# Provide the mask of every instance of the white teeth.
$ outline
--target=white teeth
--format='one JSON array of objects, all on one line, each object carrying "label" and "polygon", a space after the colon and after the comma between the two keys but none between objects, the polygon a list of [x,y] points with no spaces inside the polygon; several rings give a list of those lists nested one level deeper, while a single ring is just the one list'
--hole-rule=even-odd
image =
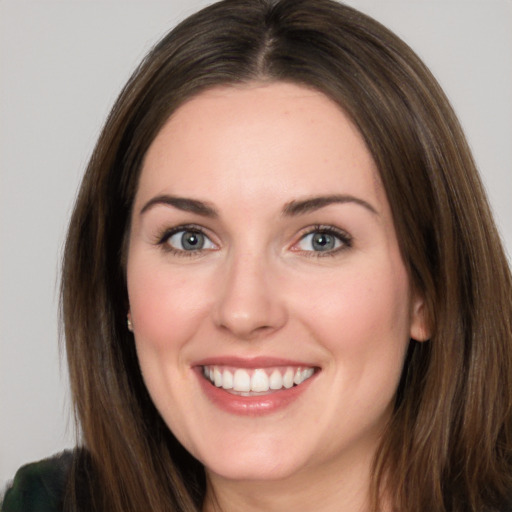
[{"label": "white teeth", "polygon": [[283,377],[283,386],[288,389],[292,387],[293,385],[294,373],[292,369],[288,367]]},{"label": "white teeth", "polygon": [[302,372],[302,382],[303,382],[311,377],[314,373],[314,368],[305,368]]},{"label": "white teeth", "polygon": [[296,372],[294,376],[294,382],[297,386],[303,382],[313,375],[315,369],[311,368],[305,368],[301,370],[299,367]]},{"label": "white teeth", "polygon": [[261,369],[248,370],[240,368],[233,371],[226,368],[212,365],[203,367],[203,375],[217,387],[238,392],[243,396],[250,396],[252,392],[257,393],[262,393],[279,390],[284,388],[289,389],[295,385],[299,385],[314,374],[314,368],[310,367],[304,368],[299,367],[294,369],[290,367],[279,369],[275,367],[269,375],[270,369]]},{"label": "white teeth", "polygon": [[213,372],[214,382],[215,386],[220,387],[222,386],[222,380],[223,382],[222,375],[219,369],[215,367]]},{"label": "white teeth", "polygon": [[237,369],[234,374],[233,383],[233,388],[235,391],[246,392],[251,391],[251,379],[247,371],[242,369]]},{"label": "white teeth", "polygon": [[261,369],[256,369],[251,379],[251,391],[258,392],[264,392],[269,390],[269,379],[265,371]]},{"label": "white teeth", "polygon": [[232,389],[233,387],[233,374],[228,370],[224,370],[223,374],[222,375],[222,385],[223,389]]},{"label": "white teeth", "polygon": [[269,383],[269,388],[273,390],[277,390],[282,388],[283,386],[283,381],[281,373],[276,369],[275,369],[270,376]]}]

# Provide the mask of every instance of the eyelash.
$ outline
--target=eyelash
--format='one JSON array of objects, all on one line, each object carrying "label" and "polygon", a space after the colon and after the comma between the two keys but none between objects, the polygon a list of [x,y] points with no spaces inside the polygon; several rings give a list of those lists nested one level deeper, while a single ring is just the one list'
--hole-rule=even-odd
[{"label": "eyelash", "polygon": [[339,247],[324,251],[306,251],[299,249],[291,249],[297,252],[300,252],[308,257],[318,258],[327,257],[332,257],[337,255],[341,252],[346,250],[352,247],[353,241],[352,237],[345,231],[330,225],[315,225],[305,229],[301,234],[298,242],[294,242],[294,247],[296,246],[308,236],[316,233],[335,237],[341,243]]},{"label": "eyelash", "polygon": [[210,237],[205,233],[204,229],[199,226],[191,224],[176,226],[175,228],[167,229],[156,237],[156,245],[160,246],[165,253],[169,253],[175,256],[184,257],[190,257],[199,256],[210,249],[201,249],[194,251],[190,251],[177,249],[168,243],[169,239],[174,235],[181,232],[188,232],[200,234],[204,236],[211,241]]},{"label": "eyelash", "polygon": [[[309,257],[314,257],[319,258],[324,257],[333,256],[352,247],[353,238],[345,231],[330,225],[316,225],[307,228],[302,232],[298,241],[293,244],[292,248],[293,252],[299,252]],[[171,229],[167,229],[156,237],[155,244],[162,247],[162,250],[173,255],[183,257],[191,257],[198,256],[212,249],[199,249],[195,251],[188,251],[175,248],[168,243],[169,239],[174,235],[181,232],[188,232],[200,234],[211,240],[202,227],[190,223],[185,225],[181,225]],[[309,251],[293,248],[296,246],[308,236],[316,233],[331,236],[336,238],[341,244],[339,247],[323,251]]]}]

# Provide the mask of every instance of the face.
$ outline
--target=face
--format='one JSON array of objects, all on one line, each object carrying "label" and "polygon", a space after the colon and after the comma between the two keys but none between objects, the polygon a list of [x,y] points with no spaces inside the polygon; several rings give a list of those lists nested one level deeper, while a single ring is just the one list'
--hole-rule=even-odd
[{"label": "face", "polygon": [[422,302],[412,292],[400,253],[390,211],[374,162],[357,130],[341,110],[323,94],[297,85],[274,83],[208,90],[181,106],[166,123],[146,155],[134,204],[127,263],[130,316],[143,377],[153,401],[173,433],[190,452],[204,464],[211,475],[230,480],[276,480],[300,474],[311,477],[371,458],[389,416],[410,337],[423,337]]}]

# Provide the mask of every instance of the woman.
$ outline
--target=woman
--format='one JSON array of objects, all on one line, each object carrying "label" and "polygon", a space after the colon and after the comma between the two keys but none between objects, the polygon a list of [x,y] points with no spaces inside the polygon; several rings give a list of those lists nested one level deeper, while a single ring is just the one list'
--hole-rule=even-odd
[{"label": "woman", "polygon": [[[72,390],[84,448],[44,464],[44,473],[59,489],[44,493],[57,510],[290,510],[509,511],[510,505],[512,287],[510,273],[471,155],[454,114],[434,79],[410,49],[382,26],[350,8],[328,1],[250,1],[220,2],[187,19],[155,47],[123,90],[104,128],[80,190],[67,238],[62,285],[62,306]],[[28,468],[18,476],[4,503],[5,510],[28,509],[21,488],[40,492]]]}]

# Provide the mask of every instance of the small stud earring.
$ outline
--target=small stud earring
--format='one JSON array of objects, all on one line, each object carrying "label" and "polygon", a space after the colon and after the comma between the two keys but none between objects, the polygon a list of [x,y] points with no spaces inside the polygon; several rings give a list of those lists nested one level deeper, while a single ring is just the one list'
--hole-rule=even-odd
[{"label": "small stud earring", "polygon": [[127,327],[130,332],[133,332],[133,325],[130,317],[128,315],[127,320]]}]

